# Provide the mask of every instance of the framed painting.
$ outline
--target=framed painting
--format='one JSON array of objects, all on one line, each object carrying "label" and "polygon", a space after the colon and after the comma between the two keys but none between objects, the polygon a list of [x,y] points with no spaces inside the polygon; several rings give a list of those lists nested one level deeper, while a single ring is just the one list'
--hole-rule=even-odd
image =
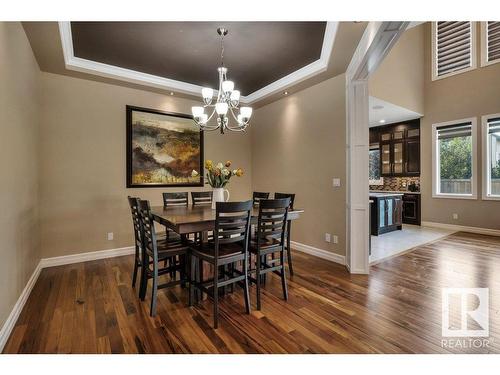
[{"label": "framed painting", "polygon": [[126,106],[127,135],[126,139],[127,175],[126,188],[151,187],[174,187],[203,186],[203,148],[204,144],[203,133],[194,122],[191,115],[167,112],[131,106]]}]

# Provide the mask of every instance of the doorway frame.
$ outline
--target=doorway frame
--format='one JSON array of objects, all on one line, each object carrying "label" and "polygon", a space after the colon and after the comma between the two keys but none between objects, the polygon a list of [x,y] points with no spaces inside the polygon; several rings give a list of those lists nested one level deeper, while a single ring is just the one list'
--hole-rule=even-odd
[{"label": "doorway frame", "polygon": [[368,101],[369,100],[368,79],[384,59],[406,29],[410,23],[403,21],[395,22],[369,22],[348,67],[346,74],[346,169],[347,188],[346,207],[346,265],[350,273],[357,274],[369,274],[369,172],[368,168],[369,138]]}]

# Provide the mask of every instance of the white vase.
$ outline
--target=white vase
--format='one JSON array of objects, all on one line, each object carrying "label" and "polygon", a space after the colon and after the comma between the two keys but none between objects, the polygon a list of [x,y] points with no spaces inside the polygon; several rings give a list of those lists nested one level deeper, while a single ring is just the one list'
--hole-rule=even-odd
[{"label": "white vase", "polygon": [[[213,188],[212,208],[212,209],[216,209],[216,202],[227,202],[229,199],[230,195],[228,190],[223,188]],[[224,197],[224,193],[227,193],[227,198]]]}]

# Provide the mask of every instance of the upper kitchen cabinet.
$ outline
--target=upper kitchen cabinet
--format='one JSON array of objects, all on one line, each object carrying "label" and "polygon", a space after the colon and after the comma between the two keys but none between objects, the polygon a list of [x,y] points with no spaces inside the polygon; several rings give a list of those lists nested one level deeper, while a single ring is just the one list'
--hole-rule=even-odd
[{"label": "upper kitchen cabinet", "polygon": [[373,145],[378,143],[380,151],[380,168],[382,177],[391,177],[420,176],[420,119],[398,123],[386,125],[370,129],[370,144]]}]

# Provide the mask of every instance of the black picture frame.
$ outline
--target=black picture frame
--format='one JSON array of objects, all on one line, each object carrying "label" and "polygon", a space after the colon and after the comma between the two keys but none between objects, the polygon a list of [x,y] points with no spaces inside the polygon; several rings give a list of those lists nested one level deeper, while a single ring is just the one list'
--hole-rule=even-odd
[{"label": "black picture frame", "polygon": [[134,111],[187,119],[193,119],[192,115],[173,112],[164,111],[153,109],[134,106],[126,105],[126,188],[165,188],[188,187],[197,187],[204,186],[204,132],[200,130],[200,162],[198,171],[200,175],[200,181],[196,183],[176,183],[172,184],[154,183],[146,183],[136,184],[132,183],[132,161],[133,156],[132,147],[132,114]]}]

